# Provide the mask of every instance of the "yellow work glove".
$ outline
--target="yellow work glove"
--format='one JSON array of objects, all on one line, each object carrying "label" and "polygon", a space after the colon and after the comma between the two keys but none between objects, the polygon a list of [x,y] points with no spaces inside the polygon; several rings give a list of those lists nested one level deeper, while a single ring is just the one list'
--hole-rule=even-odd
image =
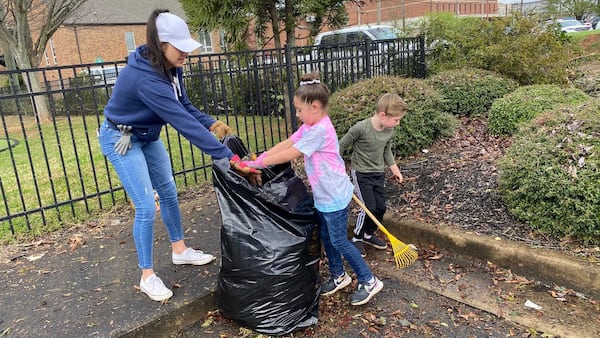
[{"label": "yellow work glove", "polygon": [[232,130],[228,125],[221,121],[217,120],[209,129],[209,131],[213,133],[217,139],[221,139],[225,136],[231,134],[232,134]]}]

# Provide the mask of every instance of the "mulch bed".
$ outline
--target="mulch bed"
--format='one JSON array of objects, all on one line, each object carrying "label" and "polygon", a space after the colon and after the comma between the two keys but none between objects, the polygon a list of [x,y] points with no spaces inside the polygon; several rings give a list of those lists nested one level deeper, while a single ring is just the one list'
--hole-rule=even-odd
[{"label": "mulch bed", "polygon": [[387,184],[388,200],[388,210],[395,212],[402,216],[410,217],[430,223],[443,224],[482,234],[504,237],[516,241],[524,242],[532,246],[563,251],[567,253],[585,257],[593,261],[600,262],[600,248],[596,246],[588,246],[568,238],[560,239],[543,234],[511,216],[506,205],[496,191],[496,183],[498,172],[495,164],[510,144],[510,139],[492,137],[486,132],[487,127],[485,118],[463,118],[453,137],[439,141],[429,149],[424,149],[421,154],[404,159],[399,164],[406,182],[400,185],[391,183]]}]

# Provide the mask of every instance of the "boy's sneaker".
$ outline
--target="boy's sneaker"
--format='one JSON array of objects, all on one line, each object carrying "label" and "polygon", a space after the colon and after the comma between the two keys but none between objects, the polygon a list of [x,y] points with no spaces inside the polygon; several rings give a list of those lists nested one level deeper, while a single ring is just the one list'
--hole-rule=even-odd
[{"label": "boy's sneaker", "polygon": [[383,250],[387,248],[387,243],[383,240],[377,237],[377,236],[373,234],[370,238],[363,237],[363,242],[372,246],[376,248],[377,249]]},{"label": "boy's sneaker", "polygon": [[344,272],[344,274],[337,278],[331,278],[322,284],[320,294],[324,296],[330,295],[347,286],[352,282],[351,278],[348,274]]},{"label": "boy's sneaker", "polygon": [[161,279],[154,274],[153,274],[144,281],[142,277],[140,280],[140,289],[143,293],[147,294],[149,298],[155,301],[163,301],[168,299],[173,296],[173,292],[165,286]]},{"label": "boy's sneaker", "polygon": [[376,294],[383,289],[383,283],[375,276],[375,281],[371,284],[359,284],[357,291],[354,292],[351,299],[351,305],[361,305],[366,303]]},{"label": "boy's sneaker", "polygon": [[188,264],[195,265],[204,265],[212,262],[216,258],[212,255],[203,253],[202,251],[191,249],[193,248],[188,248],[181,254],[177,254],[173,252],[172,255],[172,260],[173,264],[178,265]]},{"label": "boy's sneaker", "polygon": [[361,257],[366,257],[366,251],[364,247],[363,240],[355,237],[354,236],[351,240],[352,244],[357,248],[360,253]]}]

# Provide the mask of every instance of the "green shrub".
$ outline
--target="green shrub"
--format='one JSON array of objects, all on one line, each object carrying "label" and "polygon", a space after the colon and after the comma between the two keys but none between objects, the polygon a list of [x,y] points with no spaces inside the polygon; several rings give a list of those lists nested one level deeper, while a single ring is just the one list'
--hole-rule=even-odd
[{"label": "green shrub", "polygon": [[399,77],[379,77],[358,82],[333,94],[330,100],[330,117],[336,128],[339,138],[343,136],[352,125],[361,120],[371,116],[375,113],[377,100],[385,93],[397,93],[407,102],[408,108],[407,113],[396,130],[393,150],[396,156],[403,156],[412,154],[432,144],[439,138],[451,135],[457,122],[453,116],[439,109],[443,104],[443,99],[426,80],[418,79],[410,79]]},{"label": "green shrub", "polygon": [[446,100],[445,105],[447,112],[457,116],[474,116],[487,114],[494,100],[503,96],[513,91],[518,87],[518,83],[514,80],[503,77],[499,74],[487,70],[472,68],[464,68],[462,69],[443,71],[430,77],[429,80],[435,89],[441,93]]},{"label": "green shrub", "polygon": [[498,162],[499,174],[498,184],[500,192],[509,207],[510,212],[523,221],[535,228],[559,237],[569,236],[590,243],[600,244],[600,191],[598,184],[600,177],[600,99],[593,99],[582,105],[563,107],[544,113],[532,121],[524,125],[523,129],[514,137],[514,141],[504,157]]},{"label": "green shrub", "polygon": [[79,115],[94,115],[102,111],[108,100],[113,88],[101,88],[95,87],[94,77],[87,74],[80,74],[73,78],[69,79],[68,89],[66,89],[59,95],[54,95],[54,115],[58,116]]},{"label": "green shrub", "polygon": [[566,82],[567,76],[566,66],[573,54],[575,44],[557,29],[551,29],[540,24],[540,19],[532,15],[524,16],[516,13],[511,16],[494,18],[490,20],[473,17],[457,17],[449,13],[429,15],[422,21],[420,31],[425,35],[429,52],[426,62],[428,70],[434,73],[445,70],[467,67],[474,67],[490,70],[516,80],[522,85],[537,84],[562,84]]},{"label": "green shrub", "polygon": [[[276,116],[283,116],[285,112],[284,99],[281,89],[283,80],[281,74],[270,69],[250,71],[227,71],[212,69],[199,63],[189,65],[190,73],[184,80],[190,102],[202,111],[218,115],[236,114],[241,115],[251,115],[256,114]],[[239,62],[231,62],[230,65],[239,66]]]},{"label": "green shrub", "polygon": [[549,110],[560,105],[570,105],[582,103],[590,98],[589,96],[580,90],[572,88],[562,88],[556,85],[531,85],[517,88],[514,92],[508,94],[501,98],[494,101],[488,115],[488,131],[494,135],[511,135],[516,131],[521,123],[529,121],[546,110]]}]

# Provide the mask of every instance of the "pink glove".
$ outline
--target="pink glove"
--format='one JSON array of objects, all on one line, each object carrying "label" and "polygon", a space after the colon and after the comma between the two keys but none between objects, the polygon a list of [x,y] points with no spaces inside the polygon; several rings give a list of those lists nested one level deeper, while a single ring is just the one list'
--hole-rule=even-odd
[{"label": "pink glove", "polygon": [[258,156],[255,160],[256,161],[261,161],[265,159],[263,158],[265,158],[269,155],[266,151],[262,153],[260,153],[262,154]]},{"label": "pink glove", "polygon": [[240,159],[238,155],[234,155],[230,160],[230,164],[232,168],[243,175],[252,174],[260,174],[260,173],[255,167],[251,167],[245,164],[245,162]]},{"label": "pink glove", "polygon": [[242,161],[241,163],[247,166],[247,167],[259,169],[263,169],[266,167],[263,162],[263,159],[265,159],[260,157],[260,155],[256,160],[252,161]]}]

